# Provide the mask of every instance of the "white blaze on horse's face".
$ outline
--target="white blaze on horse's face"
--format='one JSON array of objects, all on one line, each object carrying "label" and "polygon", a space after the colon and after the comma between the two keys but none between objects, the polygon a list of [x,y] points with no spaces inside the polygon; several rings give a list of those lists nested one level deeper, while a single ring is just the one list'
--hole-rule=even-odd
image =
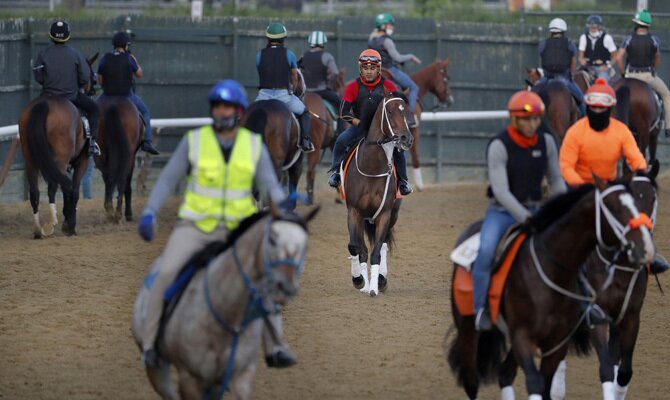
[{"label": "white blaze on horse's face", "polygon": [[[644,255],[641,261],[643,264],[650,263],[653,259],[655,251],[653,241],[649,229],[643,225],[638,228],[642,236],[643,243],[644,247]],[[641,216],[635,204],[634,198],[631,194],[627,193],[622,193],[619,197],[621,204],[628,209],[634,218]],[[629,258],[633,255],[629,254]]]},{"label": "white blaze on horse's face", "polygon": [[298,289],[298,280],[302,266],[307,245],[307,232],[299,225],[293,222],[285,221],[275,221],[271,224],[267,246],[266,261],[273,264],[271,272],[269,294],[273,301],[282,304],[295,295]]},{"label": "white blaze on horse's face", "polygon": [[[405,116],[405,111],[404,99],[397,97],[386,99],[383,100],[382,111],[382,117],[380,123],[381,132],[392,137],[397,137],[396,147],[397,146],[404,150],[408,150],[411,146],[412,142],[412,138]],[[393,126],[392,118],[395,110],[391,109],[390,112],[386,107],[390,108],[390,104],[397,101],[401,102],[397,107],[402,117],[402,126]],[[384,130],[386,124],[387,131]]]}]

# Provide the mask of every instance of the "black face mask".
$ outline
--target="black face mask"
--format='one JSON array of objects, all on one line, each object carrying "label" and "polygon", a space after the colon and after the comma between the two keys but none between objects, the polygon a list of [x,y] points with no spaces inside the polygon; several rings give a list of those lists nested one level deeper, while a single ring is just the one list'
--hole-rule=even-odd
[{"label": "black face mask", "polygon": [[593,111],[590,107],[587,107],[587,115],[589,122],[590,127],[596,131],[602,131],[609,126],[611,112],[611,108],[606,109],[606,111],[597,113]]},{"label": "black face mask", "polygon": [[239,118],[237,114],[233,116],[226,118],[213,118],[212,128],[216,131],[229,131],[235,128],[239,123]]}]

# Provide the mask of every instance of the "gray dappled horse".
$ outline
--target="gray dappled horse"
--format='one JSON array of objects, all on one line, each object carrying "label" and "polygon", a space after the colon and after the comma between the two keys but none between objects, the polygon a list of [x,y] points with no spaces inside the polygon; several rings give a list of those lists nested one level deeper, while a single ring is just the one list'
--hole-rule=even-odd
[{"label": "gray dappled horse", "polygon": [[[295,295],[308,241],[306,225],[320,209],[316,207],[303,216],[288,214],[281,219],[270,216],[256,216],[247,229],[230,234],[227,247],[221,243],[213,244],[191,260],[205,260],[215,256],[207,266],[196,271],[164,326],[156,344],[160,358],[159,367],[147,367],[146,372],[155,391],[164,399],[201,399],[216,395],[218,399],[228,389],[234,399],[246,399],[250,397],[253,379],[255,375],[264,317],[275,304],[284,304]],[[135,302],[132,329],[137,344],[148,299],[148,289],[143,285]],[[175,366],[179,379],[179,396],[174,388],[170,375],[170,364]],[[211,250],[218,245],[220,250]]]}]

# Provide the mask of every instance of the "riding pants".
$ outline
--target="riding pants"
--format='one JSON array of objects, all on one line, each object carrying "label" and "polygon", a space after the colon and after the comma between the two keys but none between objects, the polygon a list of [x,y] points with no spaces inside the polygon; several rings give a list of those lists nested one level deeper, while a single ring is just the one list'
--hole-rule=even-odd
[{"label": "riding pants", "polygon": [[146,105],[140,97],[131,90],[129,97],[138,110],[142,117],[144,121],[145,126],[144,133],[144,140],[151,142],[152,140],[152,130],[149,111]]},{"label": "riding pants", "polygon": [[632,78],[644,81],[650,85],[654,91],[656,91],[663,101],[664,107],[664,111],[665,125],[666,129],[670,129],[670,114],[669,110],[670,106],[670,91],[661,78],[657,75],[650,72],[635,72],[627,71],[625,75],[626,78]]},{"label": "riding pants", "polygon": [[255,101],[275,99],[283,102],[289,109],[293,113],[298,117],[300,124],[300,134],[301,138],[311,141],[310,135],[311,123],[309,112],[302,101],[297,97],[289,92],[288,89],[260,89]]},{"label": "riding pants", "polygon": [[352,125],[338,136],[336,140],[335,144],[333,148],[333,160],[331,166],[331,171],[337,171],[340,163],[344,158],[346,149],[357,141],[361,139],[365,136],[365,132],[357,126]]},{"label": "riding pants", "polygon": [[387,69],[393,74],[393,80],[398,83],[401,87],[403,89],[409,88],[409,94],[408,98],[409,104],[409,111],[413,114],[418,97],[419,91],[418,87],[408,74],[396,67],[391,67]]},{"label": "riding pants", "polygon": [[473,291],[474,299],[475,314],[486,306],[492,265],[498,243],[508,228],[517,222],[509,212],[496,205],[491,205],[487,210],[480,232],[480,247],[476,258],[472,266]]},{"label": "riding pants", "polygon": [[557,76],[550,78],[546,77],[542,77],[540,81],[541,84],[546,83],[550,79],[555,79],[563,82],[576,100],[577,101],[577,105],[582,116],[586,116],[586,107],[584,101],[584,96],[581,90],[577,84],[572,80],[566,78],[562,76]]},{"label": "riding pants", "polygon": [[82,93],[78,93],[76,98],[70,101],[77,107],[81,109],[85,112],[90,124],[91,136],[94,142],[97,137],[99,124],[100,115],[99,108],[96,102],[92,99],[86,95]]}]

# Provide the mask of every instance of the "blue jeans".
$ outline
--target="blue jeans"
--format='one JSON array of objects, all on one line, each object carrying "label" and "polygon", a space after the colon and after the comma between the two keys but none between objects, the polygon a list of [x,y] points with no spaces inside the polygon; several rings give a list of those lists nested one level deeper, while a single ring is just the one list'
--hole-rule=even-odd
[{"label": "blue jeans", "polygon": [[88,165],[84,176],[82,180],[82,184],[83,196],[86,199],[92,199],[92,190],[91,183],[92,175],[94,168],[95,164],[93,156],[89,156]]},{"label": "blue jeans", "polygon": [[393,74],[393,79],[400,85],[403,90],[409,87],[409,95],[408,99],[409,103],[409,111],[413,114],[418,97],[419,90],[416,84],[410,77],[410,76],[403,71],[396,67],[391,67],[387,69]]},{"label": "blue jeans", "polygon": [[545,84],[550,79],[555,79],[564,83],[573,96],[577,101],[577,105],[582,116],[586,116],[586,110],[583,93],[579,87],[574,81],[563,76],[555,75],[557,76],[549,77],[546,76],[541,78],[540,84]]},{"label": "blue jeans", "polygon": [[475,313],[486,306],[493,260],[498,243],[508,228],[517,222],[509,213],[498,206],[492,206],[487,209],[481,229],[480,246],[477,257],[474,262],[472,268],[473,290]]},{"label": "blue jeans", "polygon": [[144,120],[145,125],[144,136],[144,140],[151,141],[152,139],[152,131],[149,111],[147,107],[141,98],[133,92],[131,91],[129,98],[137,108]]},{"label": "blue jeans", "polygon": [[290,111],[296,115],[302,115],[305,111],[305,106],[299,98],[292,94],[286,89],[260,89],[255,101],[275,99],[281,101],[286,104]]},{"label": "blue jeans", "polygon": [[333,148],[333,160],[331,166],[331,170],[336,171],[340,163],[345,155],[346,148],[351,145],[358,140],[362,139],[365,135],[365,132],[357,126],[352,125],[338,136],[335,144]]}]

